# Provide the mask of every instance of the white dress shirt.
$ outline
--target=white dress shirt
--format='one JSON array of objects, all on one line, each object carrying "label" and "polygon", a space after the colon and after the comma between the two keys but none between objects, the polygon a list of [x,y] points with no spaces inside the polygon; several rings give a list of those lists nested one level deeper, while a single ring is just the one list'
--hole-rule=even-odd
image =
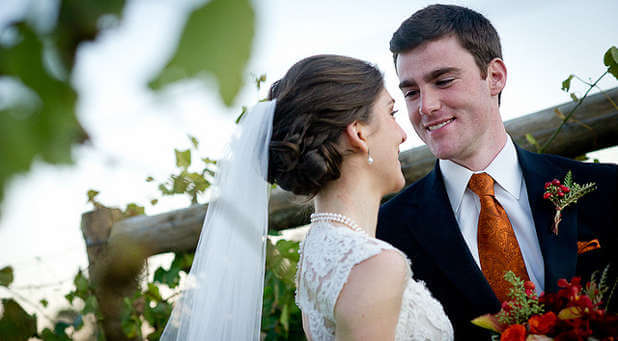
[{"label": "white dress shirt", "polygon": [[527,191],[515,147],[509,135],[504,147],[485,170],[474,172],[449,160],[439,160],[439,165],[444,181],[448,197],[456,219],[462,234],[469,249],[480,269],[477,236],[477,227],[480,210],[480,199],[467,186],[473,173],[488,173],[495,181],[494,189],[496,198],[503,207],[510,221],[521,250],[526,268],[530,279],[535,285],[538,294],[544,290],[544,263],[528,198]]}]

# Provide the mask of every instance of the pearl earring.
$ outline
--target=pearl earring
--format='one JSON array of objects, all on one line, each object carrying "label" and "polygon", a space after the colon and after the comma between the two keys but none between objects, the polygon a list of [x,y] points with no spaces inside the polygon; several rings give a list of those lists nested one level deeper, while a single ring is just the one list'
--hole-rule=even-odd
[{"label": "pearl earring", "polygon": [[370,154],[368,150],[368,164],[370,165],[374,163],[374,160]]}]

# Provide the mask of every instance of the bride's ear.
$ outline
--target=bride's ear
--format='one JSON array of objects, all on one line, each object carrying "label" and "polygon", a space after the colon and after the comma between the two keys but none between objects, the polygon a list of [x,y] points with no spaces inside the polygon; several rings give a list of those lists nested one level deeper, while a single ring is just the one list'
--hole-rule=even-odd
[{"label": "bride's ear", "polygon": [[366,125],[359,121],[355,121],[347,125],[344,134],[348,143],[352,149],[361,151],[366,152],[368,151],[367,136],[368,130]]}]

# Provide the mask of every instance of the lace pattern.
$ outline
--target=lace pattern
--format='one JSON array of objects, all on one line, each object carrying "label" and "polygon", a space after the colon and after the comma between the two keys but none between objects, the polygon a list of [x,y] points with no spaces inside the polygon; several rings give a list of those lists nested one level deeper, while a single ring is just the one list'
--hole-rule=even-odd
[{"label": "lace pattern", "polygon": [[[335,340],[335,327],[334,310],[337,299],[353,267],[357,264],[386,250],[395,250],[405,257],[405,255],[387,243],[358,233],[346,228],[334,226],[327,222],[313,223],[310,231],[300,247],[301,255],[296,278],[297,283],[296,302],[307,318],[309,333],[314,341]],[[430,294],[423,283],[414,281],[410,274],[402,299],[402,305],[396,330],[396,340],[453,340],[453,331],[451,325],[441,306]]]}]

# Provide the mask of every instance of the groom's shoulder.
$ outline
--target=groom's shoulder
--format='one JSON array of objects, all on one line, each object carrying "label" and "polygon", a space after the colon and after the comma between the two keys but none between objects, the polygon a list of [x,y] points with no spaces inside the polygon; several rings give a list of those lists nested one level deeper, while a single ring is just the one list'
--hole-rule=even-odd
[{"label": "groom's shoulder", "polygon": [[[580,184],[589,183],[596,183],[597,189],[588,197],[608,196],[613,198],[618,197],[618,165],[609,163],[601,163],[583,162],[556,155],[548,154],[540,154],[524,151],[519,155],[526,160],[527,176],[534,176],[551,173],[555,178],[560,179],[564,178],[568,172],[571,172],[574,181]],[[537,172],[537,168],[544,168],[544,170]],[[549,178],[545,181],[551,180]],[[522,168],[524,167],[522,162]]]},{"label": "groom's shoulder", "polygon": [[540,154],[524,151],[524,155],[526,153],[532,158],[542,160],[547,163],[552,167],[559,168],[565,172],[572,171],[573,175],[581,181],[586,180],[578,178],[582,177],[586,178],[591,177],[596,177],[607,178],[615,181],[618,171],[618,165],[611,163],[598,163],[584,162],[571,159],[562,156],[550,154]]}]

